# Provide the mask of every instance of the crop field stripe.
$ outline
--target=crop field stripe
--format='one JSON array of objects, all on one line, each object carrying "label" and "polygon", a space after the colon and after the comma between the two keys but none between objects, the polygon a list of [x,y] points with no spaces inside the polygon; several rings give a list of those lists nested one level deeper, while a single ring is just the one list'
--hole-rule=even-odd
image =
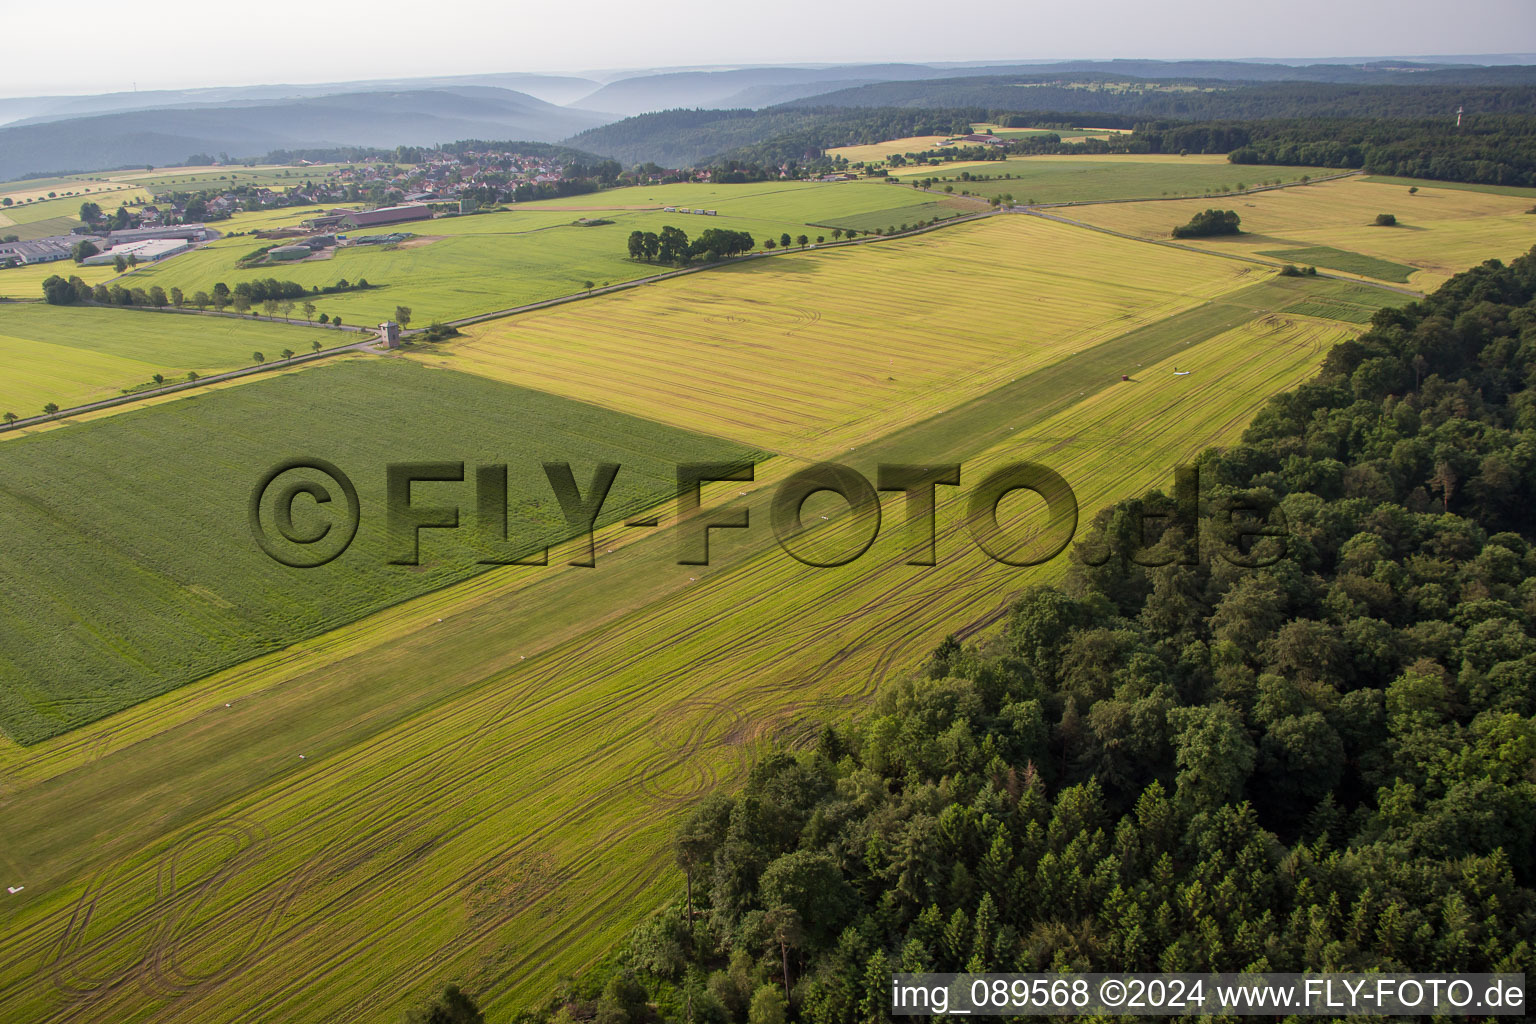
[{"label": "crop field stripe", "polygon": [[[775,451],[818,458],[882,436],[906,422],[992,390],[1057,358],[1236,290],[1268,270],[1179,251],[1129,281],[1121,281],[1127,261],[1142,263],[1137,240],[1116,241],[1043,220],[999,216],[877,245],[757,261],[608,296],[600,303],[548,310],[471,329],[468,339],[414,352],[412,358],[581,399]],[[901,288],[889,287],[893,275],[901,275]]]}]

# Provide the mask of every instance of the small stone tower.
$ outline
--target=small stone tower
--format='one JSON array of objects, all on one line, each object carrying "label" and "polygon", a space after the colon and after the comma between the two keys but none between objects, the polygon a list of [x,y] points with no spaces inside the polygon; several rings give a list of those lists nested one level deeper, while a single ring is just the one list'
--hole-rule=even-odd
[{"label": "small stone tower", "polygon": [[400,344],[400,328],[398,324],[392,321],[385,321],[379,325],[380,336],[385,349],[397,349]]}]

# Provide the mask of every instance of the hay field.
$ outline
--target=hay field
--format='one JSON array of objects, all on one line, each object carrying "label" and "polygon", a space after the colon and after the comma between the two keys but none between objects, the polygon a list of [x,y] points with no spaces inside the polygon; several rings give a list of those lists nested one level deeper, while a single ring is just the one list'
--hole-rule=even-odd
[{"label": "hay field", "polygon": [[[609,531],[615,551],[595,570],[501,570],[222,674],[36,748],[0,752],[11,829],[0,843],[0,866],[26,882],[0,935],[0,1005],[16,1020],[389,1020],[431,987],[455,979],[504,1017],[543,993],[546,978],[585,965],[673,890],[665,826],[682,802],[733,778],[769,738],[805,735],[819,719],[859,701],[950,632],[970,633],[1027,583],[1051,579],[1062,563],[1024,571],[986,561],[963,534],[958,490],[941,489],[939,566],[907,567],[898,496],[889,496],[882,536],[864,557],[841,570],[810,570],[781,554],[761,527],[719,540],[720,561],[706,570],[675,565],[672,537]],[[1035,457],[1068,476],[1086,517],[1101,504],[1165,482],[1176,463],[1234,436],[1261,401],[1307,376],[1345,328],[1272,316],[1169,332],[1162,344],[1178,348],[1122,384],[1091,359],[1065,360],[998,391],[998,410],[956,409],[870,447],[855,464],[924,449],[933,459],[964,459],[968,479],[1005,460]],[[755,522],[760,524],[767,488],[746,487]],[[770,482],[788,467],[773,459],[761,476]],[[1028,527],[1027,509],[1009,517],[1009,527]]]},{"label": "hay field", "polygon": [[0,412],[13,411],[19,416],[37,415],[48,401],[65,408],[119,395],[121,391],[148,383],[156,372],[173,381],[194,370],[203,375],[250,364],[253,351],[261,351],[274,360],[284,348],[307,352],[315,339],[330,347],[340,340],[353,341],[357,338],[280,324],[231,318],[160,314],[145,311],[82,307],[57,307],[34,303],[0,303],[0,357],[7,371],[0,378]]},{"label": "hay field", "polygon": [[989,391],[1048,362],[1184,310],[1270,274],[1260,268],[1173,250],[1147,261],[1145,245],[1032,218],[995,217],[916,237],[860,247],[782,256],[466,329],[468,338],[417,350],[414,358],[588,401],[775,451],[813,459],[879,438],[897,426]]},{"label": "hay field", "polygon": [[[1242,219],[1242,236],[1196,239],[1188,243],[1216,252],[1234,252],[1252,255],[1262,251],[1324,246],[1413,267],[1408,283],[1417,290],[1430,291],[1452,275],[1489,258],[1511,258],[1527,251],[1536,239],[1536,217],[1525,212],[1531,205],[1528,198],[1476,191],[1423,186],[1412,196],[1405,187],[1353,178],[1214,201],[1151,202],[1093,206],[1059,212],[1082,222],[1148,238],[1167,238],[1171,229],[1211,205],[1237,210]],[[1372,222],[1379,212],[1396,215],[1398,227],[1375,227]]]}]

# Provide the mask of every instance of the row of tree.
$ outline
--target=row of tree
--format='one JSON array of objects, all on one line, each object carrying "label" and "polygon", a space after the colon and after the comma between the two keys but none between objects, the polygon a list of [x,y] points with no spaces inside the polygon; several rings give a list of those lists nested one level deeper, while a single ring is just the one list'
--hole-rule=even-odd
[{"label": "row of tree", "polygon": [[[301,311],[306,320],[316,320],[317,305],[313,299],[319,295],[370,287],[364,280],[353,286],[344,281],[324,289],[306,290],[292,282],[282,282],[280,287],[271,287],[275,282],[242,282],[232,291],[220,281],[211,292],[199,290],[187,295],[179,286],[167,290],[160,286],[128,287],[118,283],[90,285],[77,276],[63,277],[53,274],[43,282],[42,288],[45,301],[53,305],[141,306],[155,308],[194,308],[200,310],[212,309],[221,312],[231,307],[238,313],[247,313],[258,307],[269,317],[279,315],[291,318],[295,311]],[[316,322],[338,326],[342,325],[342,317],[321,313]]]},{"label": "row of tree", "polygon": [[[1333,349],[1316,379],[1267,403],[1236,447],[1200,456],[1198,515],[1159,491],[1098,513],[1062,586],[1025,591],[997,636],[969,646],[946,639],[922,670],[885,689],[866,718],[826,726],[814,750],[765,757],[737,793],[707,796],[676,832],[679,902],[636,929],[617,956],[560,988],[529,1020],[596,1019],[612,1024],[662,1019],[849,1024],[888,1020],[889,971],[1522,971],[1536,953],[1536,270],[1536,251],[1506,267],[1494,261],[1456,277],[1427,299],[1376,314],[1368,333]],[[1231,542],[1233,506],[1273,525],[1242,566],[1209,554],[1212,532]]]}]

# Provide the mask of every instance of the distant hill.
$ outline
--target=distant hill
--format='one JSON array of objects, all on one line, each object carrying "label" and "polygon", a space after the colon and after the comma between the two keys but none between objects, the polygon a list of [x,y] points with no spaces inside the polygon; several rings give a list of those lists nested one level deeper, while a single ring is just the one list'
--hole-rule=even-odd
[{"label": "distant hill", "polygon": [[263,102],[251,101],[129,111],[0,127],[0,179],[36,172],[103,169],[138,164],[167,164],[197,153],[226,153],[234,157],[258,156],[271,150],[353,145],[366,146],[428,145],[467,138],[554,141],[604,121],[603,116],[550,104],[520,92],[484,86],[403,91],[373,91]]},{"label": "distant hill", "polygon": [[85,95],[0,98],[0,124],[32,123],[123,111],[189,107],[216,104],[290,100],[366,92],[394,92],[480,86],[515,90],[557,106],[567,104],[599,87],[599,83],[585,78],[517,73],[390,79],[321,84],[284,84],[169,90],[151,90]]}]

